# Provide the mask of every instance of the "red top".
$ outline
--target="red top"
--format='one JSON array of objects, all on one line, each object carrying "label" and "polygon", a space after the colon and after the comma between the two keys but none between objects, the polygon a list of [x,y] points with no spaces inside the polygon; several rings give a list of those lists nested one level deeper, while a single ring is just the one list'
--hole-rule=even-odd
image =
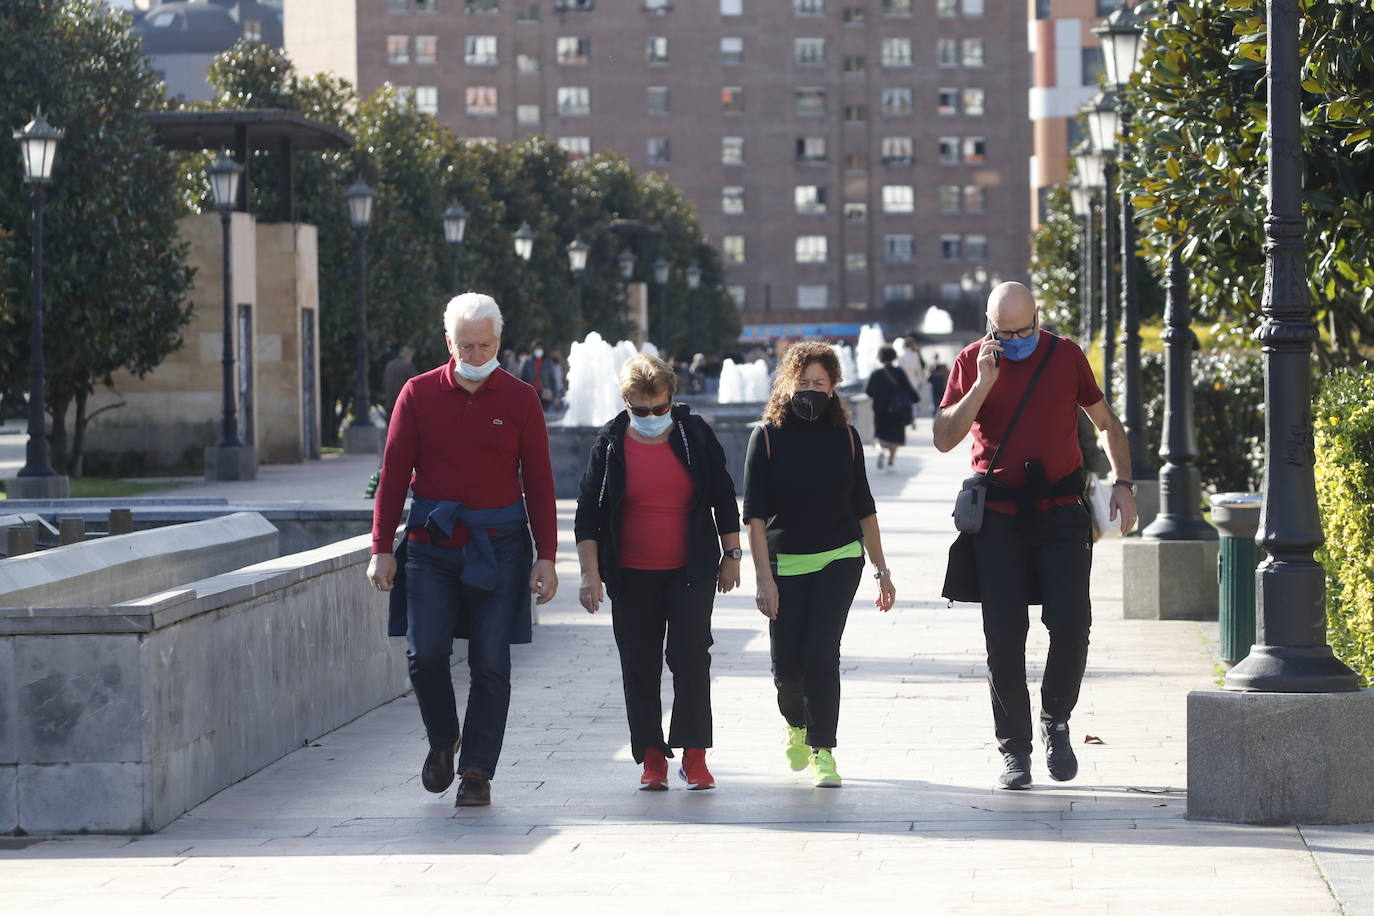
[{"label": "red top", "polygon": [[[408,487],[429,500],[458,501],[474,509],[499,508],[519,500],[523,490],[538,558],[554,560],[557,536],[554,488],[545,418],[536,391],[498,367],[473,394],[455,381],[453,360],[445,365],[409,379],[398,396],[390,422],[374,510],[372,553],[390,553],[393,549],[393,534],[401,516]],[[460,529],[451,544],[467,544],[467,532]]]},{"label": "red top", "polygon": [[[1085,356],[1074,341],[1060,337],[1051,362],[1045,368],[1002,453],[995,477],[1007,486],[1020,487],[1028,483],[1024,464],[1035,457],[1044,465],[1046,481],[1053,482],[1073,473],[1082,463],[1077,434],[1077,408],[1091,406],[1104,399]],[[1040,329],[1038,345],[1029,358],[1018,362],[1002,357],[998,378],[972,424],[972,467],[977,472],[984,473],[1033,374],[1050,349],[1050,333]],[[977,359],[983,338],[962,349],[951,370],[941,407],[950,407],[962,399],[978,378]],[[1074,502],[1078,496],[1064,496],[1038,502],[1037,508]],[[1015,512],[1015,504],[989,501],[988,506],[1002,512]]]},{"label": "red top", "polygon": [[694,486],[688,471],[667,442],[652,445],[638,442],[627,433],[624,439],[626,471],[626,487],[621,509],[622,526],[618,561],[621,567],[646,570],[676,569],[687,565],[687,538],[688,518],[694,494]]}]

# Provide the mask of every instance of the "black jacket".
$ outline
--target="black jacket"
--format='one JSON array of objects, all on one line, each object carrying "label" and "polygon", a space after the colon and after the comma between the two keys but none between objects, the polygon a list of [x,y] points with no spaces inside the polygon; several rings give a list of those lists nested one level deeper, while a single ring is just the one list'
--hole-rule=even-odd
[{"label": "black jacket", "polygon": [[[672,411],[674,427],[668,439],[674,454],[683,462],[694,484],[694,500],[688,518],[688,547],[687,574],[689,582],[716,578],[721,557],[719,535],[741,530],[734,483],[727,467],[723,449],[708,424],[683,404],[675,404]],[[613,596],[619,575],[618,544],[621,528],[620,509],[626,486],[624,442],[629,423],[629,412],[623,411],[599,430],[581,484],[575,518],[575,540],[579,543],[588,540],[597,541],[600,572],[609,596]]]}]

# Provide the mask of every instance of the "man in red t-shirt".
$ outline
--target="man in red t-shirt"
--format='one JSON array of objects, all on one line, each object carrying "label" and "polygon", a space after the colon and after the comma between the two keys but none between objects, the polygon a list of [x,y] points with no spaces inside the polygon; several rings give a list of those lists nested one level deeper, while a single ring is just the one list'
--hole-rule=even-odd
[{"label": "man in red t-shirt", "polygon": [[[469,292],[450,300],[444,318],[450,362],[410,379],[401,390],[390,422],[374,511],[372,555],[367,575],[376,588],[393,592],[391,635],[407,635],[410,676],[431,748],[421,771],[423,787],[438,794],[452,785],[456,752],[461,779],[455,804],[468,807],[490,804],[490,785],[502,747],[510,698],[510,644],[531,642],[530,594],[544,604],[555,596],[556,509],[547,431],[538,393],[498,366],[502,314],[492,297]],[[470,681],[466,713],[460,730],[450,669],[453,637],[467,638]],[[413,495],[404,538],[393,553],[394,536],[409,489]],[[538,559],[531,558],[530,532]]]},{"label": "man in red t-shirt", "polygon": [[[1077,700],[1086,663],[1091,614],[1088,590],[1092,542],[1090,513],[1083,502],[1082,456],[1077,443],[1077,413],[1081,407],[1103,435],[1114,475],[1110,508],[1124,535],[1135,525],[1136,514],[1126,433],[1097,385],[1083,352],[1071,341],[1039,328],[1037,303],[1025,285],[1011,282],[998,285],[988,298],[988,335],[965,348],[956,359],[933,427],[935,446],[948,452],[972,431],[972,466],[977,473],[990,473],[993,480],[981,529],[972,537],[988,658],[988,675],[997,741],[1005,762],[998,784],[1013,790],[1030,785],[1031,711],[1024,664],[1029,604],[1038,602],[1051,639],[1041,685],[1040,734],[1045,744],[1049,775],[1058,782],[1074,778],[1078,768],[1066,724]],[[1042,362],[1044,368],[1013,427],[1011,421]]]}]

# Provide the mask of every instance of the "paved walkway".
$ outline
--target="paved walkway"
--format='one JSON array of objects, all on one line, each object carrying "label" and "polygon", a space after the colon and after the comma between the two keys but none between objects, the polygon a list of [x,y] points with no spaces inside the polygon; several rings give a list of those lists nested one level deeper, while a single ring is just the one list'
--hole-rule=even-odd
[{"label": "paved walkway", "polygon": [[[1083,772],[1072,784],[1049,783],[1037,752],[1034,790],[1012,793],[991,788],[1000,763],[993,745],[976,608],[947,608],[938,595],[949,536],[948,505],[964,469],[964,452],[944,457],[920,445],[904,451],[896,473],[873,478],[899,605],[887,616],[872,608],[872,580],[865,579],[845,637],[839,790],[815,789],[784,765],[769,673],[766,628],[752,605],[752,582],[715,605],[715,791],[641,793],[627,748],[622,696],[608,613],[589,616],[575,605],[576,568],[571,548],[571,503],[559,506],[564,548],[559,597],[544,610],[533,646],[518,647],[510,727],[491,809],[453,809],[452,792],[430,797],[418,784],[425,747],[415,704],[409,695],[356,720],[212,798],[153,837],[0,841],[0,885],[5,913],[324,911],[521,913],[646,912],[794,913],[892,904],[913,912],[1342,913],[1374,913],[1374,837],[1369,828],[1253,828],[1184,821],[1185,694],[1215,679],[1206,633],[1197,623],[1120,620],[1120,545],[1109,541],[1097,550],[1093,587],[1096,619],[1088,676],[1073,727]],[[252,498],[292,476],[292,499],[340,492],[367,478],[366,460],[339,457],[296,469],[267,469],[252,488]],[[1044,630],[1033,627],[1031,659],[1044,658]]]}]

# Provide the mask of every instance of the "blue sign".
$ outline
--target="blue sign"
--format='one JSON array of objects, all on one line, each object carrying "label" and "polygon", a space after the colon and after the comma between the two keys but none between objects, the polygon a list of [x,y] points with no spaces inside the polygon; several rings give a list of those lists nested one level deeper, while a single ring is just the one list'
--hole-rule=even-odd
[{"label": "blue sign", "polygon": [[855,323],[818,323],[816,324],[791,324],[745,325],[740,335],[740,341],[766,341],[778,339],[810,339],[858,337],[862,325]]}]

